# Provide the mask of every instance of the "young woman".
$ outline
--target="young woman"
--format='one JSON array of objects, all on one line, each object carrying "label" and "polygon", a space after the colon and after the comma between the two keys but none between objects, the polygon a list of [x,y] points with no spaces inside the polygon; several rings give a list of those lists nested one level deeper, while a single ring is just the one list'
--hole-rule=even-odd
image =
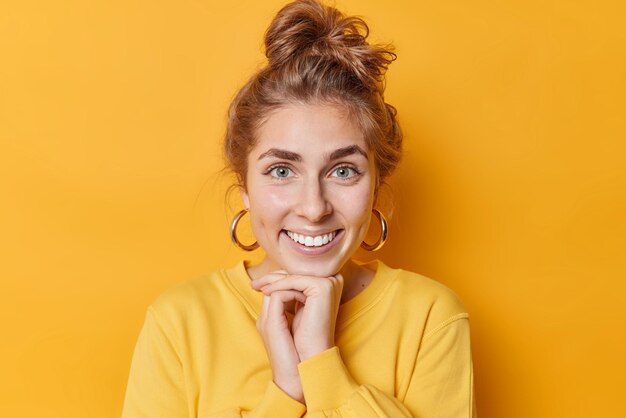
[{"label": "young woman", "polygon": [[[346,16],[313,0],[302,0],[288,4],[276,15],[265,36],[267,64],[241,89],[231,105],[224,149],[228,163],[238,178],[245,207],[234,219],[231,238],[244,250],[261,246],[267,255],[258,266],[243,262],[188,282],[165,293],[149,307],[133,358],[123,414],[124,418],[155,417],[325,417],[471,417],[475,415],[468,318],[465,308],[448,288],[424,276],[389,267],[379,261],[363,264],[351,258],[360,245],[372,251],[384,244],[387,232],[385,217],[375,208],[379,187],[400,160],[402,136],[393,107],[383,101],[383,74],[396,56],[385,47],[367,44],[367,25],[359,18]],[[237,239],[237,221],[248,215],[258,243],[247,245]],[[372,245],[363,241],[371,221],[380,222],[381,238]]]}]

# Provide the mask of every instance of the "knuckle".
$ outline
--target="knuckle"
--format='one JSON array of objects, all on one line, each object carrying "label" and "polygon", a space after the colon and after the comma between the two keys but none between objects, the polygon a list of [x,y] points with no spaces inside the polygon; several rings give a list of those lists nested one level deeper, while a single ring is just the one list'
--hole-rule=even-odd
[{"label": "knuckle", "polygon": [[270,303],[273,304],[280,302],[282,302],[284,295],[285,292],[280,290],[276,290],[269,294]]},{"label": "knuckle", "polygon": [[327,291],[332,289],[334,287],[333,282],[331,279],[327,279],[325,280],[321,280],[319,284],[322,289]]}]

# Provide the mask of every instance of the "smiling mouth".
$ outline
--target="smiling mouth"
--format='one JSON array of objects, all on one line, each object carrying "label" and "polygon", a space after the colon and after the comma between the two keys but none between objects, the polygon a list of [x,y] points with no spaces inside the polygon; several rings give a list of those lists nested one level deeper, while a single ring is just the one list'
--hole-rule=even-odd
[{"label": "smiling mouth", "polygon": [[285,230],[286,234],[295,242],[308,247],[319,247],[327,244],[333,240],[337,234],[339,230],[336,230],[326,234],[315,236],[309,236]]}]

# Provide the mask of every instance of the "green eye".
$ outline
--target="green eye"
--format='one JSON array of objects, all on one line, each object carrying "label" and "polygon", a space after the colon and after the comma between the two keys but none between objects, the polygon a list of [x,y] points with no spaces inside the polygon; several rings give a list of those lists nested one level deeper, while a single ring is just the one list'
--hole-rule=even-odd
[{"label": "green eye", "polygon": [[290,176],[291,175],[291,171],[288,167],[282,166],[276,166],[270,170],[270,174],[274,177],[279,178],[286,178]]},{"label": "green eye", "polygon": [[333,175],[334,177],[343,178],[349,178],[354,176],[358,174],[356,170],[350,167],[344,166],[340,167],[338,167],[334,170]]}]

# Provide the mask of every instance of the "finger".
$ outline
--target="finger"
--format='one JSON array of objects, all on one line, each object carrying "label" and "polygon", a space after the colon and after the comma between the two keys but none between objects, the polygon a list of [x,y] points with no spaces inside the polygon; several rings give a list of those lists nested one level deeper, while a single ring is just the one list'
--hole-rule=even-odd
[{"label": "finger", "polygon": [[257,323],[257,328],[258,328],[262,327],[265,322],[267,318],[269,305],[270,297],[267,295],[263,295],[262,307],[261,308],[261,313],[256,323]]},{"label": "finger", "polygon": [[335,291],[339,293],[340,295],[343,291],[344,283],[344,279],[342,275],[338,274],[332,277]]},{"label": "finger", "polygon": [[279,291],[272,293],[269,297],[267,312],[267,318],[271,318],[275,320],[278,318],[282,319],[286,318],[285,313],[285,305],[289,302],[294,301],[299,301],[304,302],[306,299],[304,295],[300,292],[291,290],[285,290],[283,291]]},{"label": "finger", "polygon": [[301,307],[304,306],[305,302],[302,302],[298,300],[297,299],[294,305],[294,314],[296,314]]},{"label": "finger", "polygon": [[260,290],[264,286],[266,285],[282,279],[288,274],[282,271],[276,271],[267,274],[261,277],[250,282],[252,288],[256,290]]},{"label": "finger", "polygon": [[262,304],[261,315],[262,317],[266,317],[267,315],[270,298],[268,295],[263,295],[263,300]]},{"label": "finger", "polygon": [[338,282],[342,284],[343,286],[344,282],[344,277],[339,273],[334,276],[333,276],[337,281]]},{"label": "finger", "polygon": [[296,290],[301,292],[308,296],[314,295],[318,293],[330,293],[332,290],[341,286],[337,281],[330,278],[325,278],[305,276],[288,276],[280,280],[270,283],[262,287],[263,293],[267,295],[277,291],[292,290]]},{"label": "finger", "polygon": [[292,301],[303,303],[306,302],[306,297],[301,292],[294,290],[283,290],[274,292],[270,295],[264,295],[269,298],[268,309],[268,314],[273,313],[272,310],[277,308],[275,306],[282,304],[283,306]]},{"label": "finger", "polygon": [[[273,295],[263,295],[262,313],[257,324],[258,328],[265,329],[268,327],[268,323],[281,323],[282,321],[286,321],[285,308],[285,304],[297,297],[298,296],[290,292],[284,291],[286,292],[277,292]],[[293,293],[297,293],[294,290]]]}]

